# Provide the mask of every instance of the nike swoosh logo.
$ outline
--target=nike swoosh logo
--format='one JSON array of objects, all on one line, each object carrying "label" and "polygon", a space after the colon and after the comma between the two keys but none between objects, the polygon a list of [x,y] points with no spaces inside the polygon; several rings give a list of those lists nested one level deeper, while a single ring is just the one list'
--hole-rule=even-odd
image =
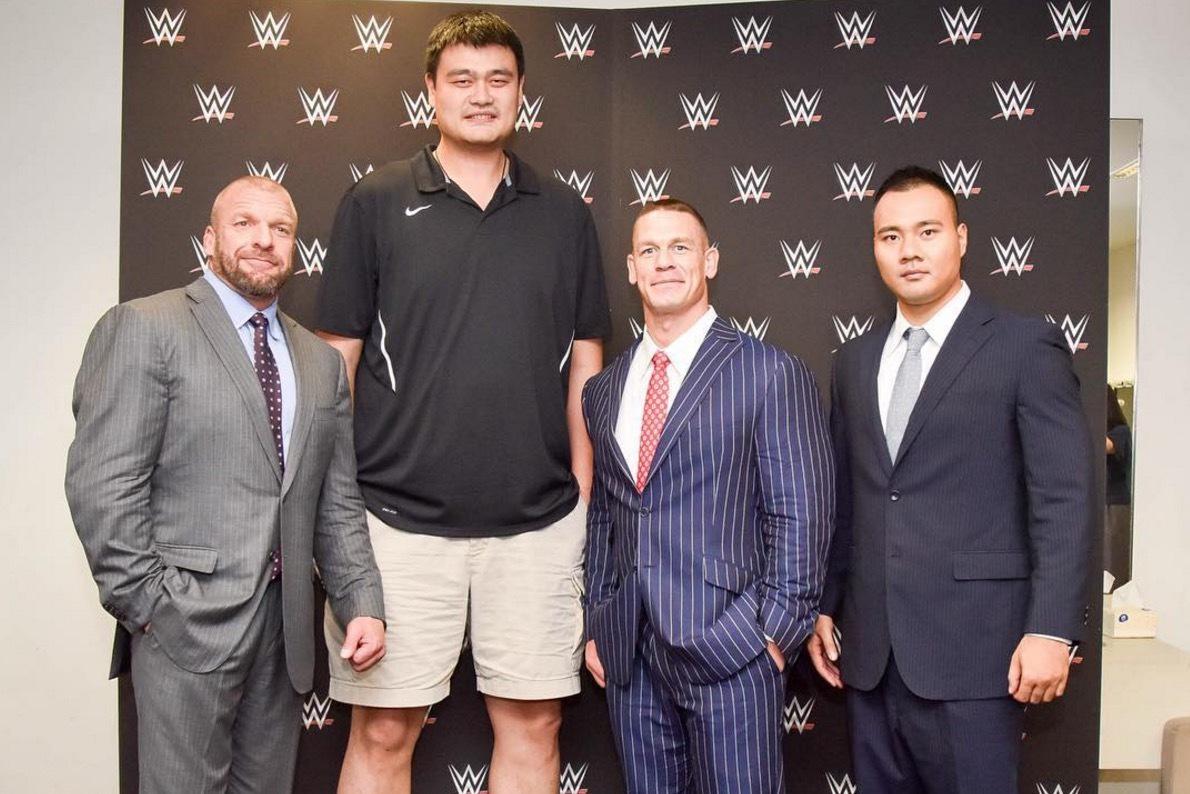
[{"label": "nike swoosh logo", "polygon": [[405,210],[405,214],[408,218],[416,215],[421,212],[432,207],[432,205],[424,205],[415,208],[413,207],[407,207]]}]

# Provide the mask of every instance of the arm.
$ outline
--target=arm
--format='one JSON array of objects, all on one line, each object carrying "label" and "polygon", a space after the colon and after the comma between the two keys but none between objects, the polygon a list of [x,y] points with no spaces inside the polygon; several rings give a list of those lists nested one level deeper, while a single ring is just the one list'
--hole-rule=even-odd
[{"label": "arm", "polygon": [[602,369],[602,339],[574,339],[571,354],[567,406],[567,420],[571,452],[571,468],[579,486],[581,498],[586,502],[590,503],[593,475],[593,451],[583,414],[582,395],[586,382]]},{"label": "arm", "polygon": [[1017,422],[1029,507],[1028,530],[1033,562],[1030,598],[1025,633],[1009,664],[1009,691],[1019,702],[1047,702],[1063,694],[1067,678],[1070,653],[1066,643],[1055,638],[1076,638],[1081,633],[1086,575],[1093,529],[1093,491],[1092,450],[1070,354],[1057,330],[1047,326],[1022,354],[1018,385]]},{"label": "arm", "polygon": [[791,658],[812,631],[818,605],[833,520],[834,468],[827,430],[813,376],[802,362],[783,354],[767,388],[755,433],[755,460],[759,476],[766,568],[761,588],[760,625],[786,658]]},{"label": "arm", "polygon": [[319,337],[341,354],[345,365],[346,376],[351,397],[354,398],[355,378],[363,347],[363,339],[343,336],[320,330],[316,332]]},{"label": "arm", "polygon": [[168,410],[168,381],[159,347],[160,329],[153,329],[145,316],[126,304],[111,309],[98,323],[87,344],[74,389],[73,406],[77,430],[68,455],[65,487],[68,503],[104,607],[130,632],[141,631],[149,622],[162,592],[163,563],[151,549],[152,538],[151,479],[163,442]]},{"label": "arm", "polygon": [[[606,686],[604,672],[592,634],[591,619],[594,610],[611,596],[615,582],[613,542],[613,533],[608,492],[600,477],[595,477],[587,514],[587,556],[585,570],[585,594],[584,611],[585,633],[588,638],[584,652],[586,667],[599,686]],[[589,416],[590,389],[583,387],[580,402],[580,409],[583,413],[586,426],[584,437],[589,432],[594,435]]]},{"label": "arm", "polygon": [[350,400],[345,365],[340,362],[335,415],[336,434],[334,451],[322,484],[314,531],[314,553],[334,615],[346,627],[356,618],[367,617],[383,620],[385,615],[380,577],[374,558],[366,521],[364,504],[357,485]]}]

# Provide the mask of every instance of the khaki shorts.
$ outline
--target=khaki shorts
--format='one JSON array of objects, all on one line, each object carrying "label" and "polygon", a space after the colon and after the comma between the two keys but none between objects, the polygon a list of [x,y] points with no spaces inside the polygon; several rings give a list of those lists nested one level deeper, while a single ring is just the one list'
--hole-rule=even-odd
[{"label": "khaki shorts", "polygon": [[387,624],[385,657],[371,669],[358,674],[338,656],[345,634],[327,608],[324,633],[329,647],[330,696],[337,701],[372,707],[416,707],[434,704],[448,696],[451,676],[469,634],[480,693],[517,700],[557,699],[579,693],[583,637],[582,600],[586,508],[581,500],[570,514],[547,528],[506,537],[486,538],[447,538],[398,530],[368,513],[368,522],[376,560],[382,577]]}]

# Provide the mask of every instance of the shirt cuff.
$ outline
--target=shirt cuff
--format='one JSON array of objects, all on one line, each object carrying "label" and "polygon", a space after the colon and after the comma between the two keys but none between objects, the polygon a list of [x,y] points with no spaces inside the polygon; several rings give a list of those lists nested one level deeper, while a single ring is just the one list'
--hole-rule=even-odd
[{"label": "shirt cuff", "polygon": [[1027,633],[1026,636],[1031,636],[1056,641],[1069,646],[1073,643],[1068,639],[1045,634],[1031,633]]}]

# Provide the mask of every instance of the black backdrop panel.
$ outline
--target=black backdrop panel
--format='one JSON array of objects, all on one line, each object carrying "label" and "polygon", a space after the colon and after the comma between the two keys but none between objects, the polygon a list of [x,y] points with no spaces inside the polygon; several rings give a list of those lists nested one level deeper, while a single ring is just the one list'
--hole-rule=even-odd
[{"label": "black backdrop panel", "polygon": [[[1103,427],[1106,316],[1109,3],[985,0],[981,2],[790,2],[610,11],[516,7],[498,8],[524,38],[527,54],[525,98],[514,148],[544,175],[564,179],[587,198],[600,230],[614,320],[608,360],[639,333],[640,307],[623,271],[632,220],[641,200],[666,194],[691,201],[704,213],[723,258],[711,295],[716,309],[746,331],[794,352],[812,366],[825,393],[833,351],[893,309],[871,263],[871,191],[897,166],[914,161],[941,169],[955,188],[971,235],[963,274],[974,291],[1024,313],[1048,317],[1064,329],[1080,377],[1091,427]],[[301,214],[295,276],[282,299],[287,311],[309,323],[318,286],[335,205],[345,189],[371,166],[406,156],[437,137],[423,94],[422,52],[431,25],[459,6],[422,3],[294,2],[265,6],[234,0],[181,7],[126,5],[120,291],[123,300],[184,284],[201,271],[197,249],[214,194],[228,181],[251,170],[283,181]],[[1096,789],[1100,662],[1096,564],[1087,576],[1089,622],[1066,699],[1027,711],[1022,793],[1067,794]],[[469,794],[485,791],[491,735],[465,654],[447,701],[432,708],[415,760],[415,791]],[[792,665],[785,718],[790,792],[852,793],[842,698],[819,683],[804,657]],[[601,693],[587,678],[584,693],[565,706],[562,792],[622,792]],[[300,718],[305,726],[296,791],[333,791],[349,725],[349,710],[326,699],[325,663]],[[122,791],[137,790],[131,688],[124,681],[121,701]]]}]

